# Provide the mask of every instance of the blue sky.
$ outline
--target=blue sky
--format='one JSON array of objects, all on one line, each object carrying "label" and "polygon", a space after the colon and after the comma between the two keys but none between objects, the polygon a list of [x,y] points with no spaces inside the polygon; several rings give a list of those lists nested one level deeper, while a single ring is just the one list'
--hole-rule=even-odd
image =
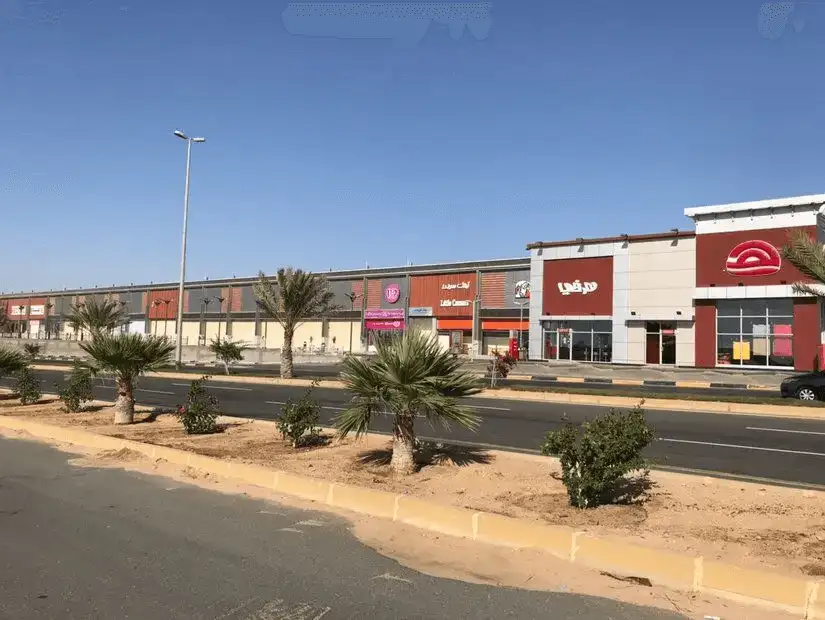
[{"label": "blue sky", "polygon": [[[193,149],[188,275],[192,279],[248,275],[287,264],[321,270],[525,255],[526,242],[689,228],[684,207],[825,191],[825,135],[825,4],[801,3],[759,17],[762,3],[741,0],[678,2],[639,0],[492,2],[488,27],[452,39],[448,24],[433,22],[419,41],[408,32],[394,40],[368,38],[350,22],[333,23],[337,37],[321,37],[284,26],[286,2],[190,0],[0,0],[0,200],[4,221],[2,291],[175,280],[178,266],[186,146],[170,134],[176,127],[209,140]],[[400,12],[420,11],[420,5],[401,4]]]}]

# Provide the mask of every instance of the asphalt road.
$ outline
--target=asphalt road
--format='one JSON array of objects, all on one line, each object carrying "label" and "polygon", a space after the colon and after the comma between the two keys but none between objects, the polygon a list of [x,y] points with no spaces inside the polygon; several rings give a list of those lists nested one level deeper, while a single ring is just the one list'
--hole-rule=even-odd
[{"label": "asphalt road", "polygon": [[[825,422],[750,416],[655,410],[647,410],[647,418],[655,428],[657,439],[647,450],[647,455],[658,467],[705,472],[733,477],[756,478],[800,485],[825,485]],[[420,422],[417,431],[424,437],[518,451],[538,451],[547,431],[560,428],[567,420],[577,424],[605,412],[605,407],[474,398],[468,400],[482,420],[477,432],[454,427],[449,431]],[[273,420],[287,400],[300,398],[305,388],[212,382],[209,387],[219,399],[225,414]],[[172,407],[185,402],[188,382],[178,379],[142,378],[136,396],[141,404]],[[314,393],[322,406],[322,423],[329,426],[337,414],[346,407],[350,395],[343,389],[318,389]],[[63,378],[63,372],[39,371],[46,391]],[[108,384],[96,387],[96,395],[103,399],[114,399],[114,385],[110,379]],[[373,429],[380,432],[391,432],[391,418],[381,415],[374,421]],[[7,378],[0,381],[0,386],[10,386],[14,383]]]},{"label": "asphalt road", "polygon": [[683,616],[581,595],[527,591],[472,584],[427,576],[406,568],[360,544],[338,518],[238,496],[225,495],[123,470],[78,468],[67,464],[67,455],[40,444],[0,438],[0,618],[12,620],[118,618],[139,620],[192,619],[250,620],[428,619],[547,618],[554,620],[685,620]]},{"label": "asphalt road", "polygon": [[[616,393],[616,395],[635,394],[652,397],[665,394],[678,394],[688,396],[734,396],[781,397],[778,389],[774,392],[767,391],[749,392],[745,389],[727,388],[678,388],[674,386],[660,385],[637,386],[615,385],[609,383],[591,382],[584,383],[552,381],[540,378],[530,380],[516,379],[500,379],[496,382],[502,386],[542,386],[563,388],[603,390]],[[341,370],[340,364],[299,364],[294,367],[294,375],[298,378],[304,377],[333,378],[338,376]],[[239,366],[234,369],[235,373],[253,376],[266,376],[277,377],[279,373],[279,364],[268,364],[253,366]],[[214,373],[223,373],[222,367],[190,367],[186,370],[208,371]],[[42,363],[51,365],[65,363],[43,359]],[[472,367],[473,372],[479,371],[480,367]],[[71,365],[66,361],[66,367]],[[560,371],[560,376],[565,373]]]}]

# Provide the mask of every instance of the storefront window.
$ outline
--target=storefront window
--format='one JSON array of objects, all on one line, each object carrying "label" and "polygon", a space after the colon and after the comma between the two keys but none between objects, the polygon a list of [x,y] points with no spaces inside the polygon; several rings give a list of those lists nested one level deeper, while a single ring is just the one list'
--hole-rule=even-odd
[{"label": "storefront window", "polygon": [[731,300],[719,301],[717,305],[717,365],[723,366],[734,365],[753,367],[775,366],[780,367],[793,367],[793,302],[789,299],[771,299],[769,300]]},{"label": "storefront window", "polygon": [[610,362],[612,358],[612,323],[608,321],[546,321],[544,325],[544,358],[552,360],[570,360],[592,362]]}]

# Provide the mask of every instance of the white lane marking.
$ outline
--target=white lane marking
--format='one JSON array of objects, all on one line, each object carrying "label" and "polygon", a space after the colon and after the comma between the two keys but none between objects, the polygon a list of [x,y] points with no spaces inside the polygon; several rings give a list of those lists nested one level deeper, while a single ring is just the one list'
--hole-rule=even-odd
[{"label": "white lane marking", "polygon": [[782,429],[769,428],[755,427],[746,427],[746,430],[784,433],[801,434],[816,435],[825,436],[825,432],[805,431],[800,430]]},{"label": "white lane marking", "polygon": [[[224,390],[247,391],[253,391],[252,388],[247,388],[224,386],[219,386],[209,383],[206,389],[220,389]],[[189,384],[175,383],[171,384],[175,386],[189,387]]]},{"label": "white lane marking", "polygon": [[136,390],[139,392],[143,392],[159,394],[170,395],[175,395],[175,393],[173,392],[159,390],[155,390],[145,389],[140,388]]},{"label": "white lane marking", "polygon": [[371,578],[370,581],[379,579],[388,581],[392,581],[401,582],[411,585],[414,583],[410,580],[390,573],[386,571],[384,574],[378,575]]},{"label": "white lane marking", "polygon": [[511,409],[507,408],[498,407],[490,406],[470,405],[471,408],[478,409],[496,410],[499,411],[511,411]]},{"label": "white lane marking", "polygon": [[[322,406],[321,409],[331,410],[338,411],[343,411],[347,408],[340,407],[326,406]],[[281,401],[266,401],[265,400],[266,404],[281,405],[285,405],[288,403]]]},{"label": "white lane marking", "polygon": [[808,456],[812,456],[825,457],[825,453],[812,452],[806,451],[801,451],[753,446],[697,441],[675,439],[673,438],[659,438],[659,440],[668,442],[709,446],[718,447],[738,449],[763,451],[770,452],[792,454]]},{"label": "white lane marking", "polygon": [[281,528],[276,531],[286,532],[290,532],[294,533],[303,534],[303,532],[302,531],[295,528],[287,527],[283,528]]},{"label": "white lane marking", "polygon": [[324,522],[312,519],[300,521],[295,524],[295,526],[321,527],[325,527],[326,525]]}]

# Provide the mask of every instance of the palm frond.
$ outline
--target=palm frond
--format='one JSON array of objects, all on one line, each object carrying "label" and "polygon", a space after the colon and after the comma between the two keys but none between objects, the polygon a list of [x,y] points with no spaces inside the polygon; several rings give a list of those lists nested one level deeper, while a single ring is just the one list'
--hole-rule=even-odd
[{"label": "palm frond", "polygon": [[28,360],[22,352],[4,347],[0,347],[0,374],[9,374],[17,372],[28,366]]},{"label": "palm frond", "polygon": [[[788,245],[782,248],[783,257],[793,265],[803,274],[817,283],[825,284],[825,249],[814,237],[803,231],[797,231],[792,236]],[[799,294],[808,294],[820,297],[825,297],[825,290],[814,289],[809,283],[799,282],[793,285],[794,291]]]},{"label": "palm frond", "polygon": [[274,281],[266,277],[263,272],[259,272],[259,278],[253,289],[260,305],[266,313],[281,324],[285,330],[293,330],[302,320],[319,317],[335,311],[339,307],[333,303],[334,296],[325,277],[290,267],[286,267],[278,270]]},{"label": "palm frond", "polygon": [[83,302],[72,306],[70,315],[67,322],[75,331],[84,329],[94,334],[104,331],[110,331],[126,323],[127,319],[126,314],[117,301],[107,299],[99,300],[93,297],[89,297]]},{"label": "palm frond", "polygon": [[415,330],[379,337],[376,343],[377,352],[374,358],[366,360],[351,356],[344,360],[341,379],[349,391],[354,394],[353,405],[339,415],[336,425],[341,436],[353,430],[360,433],[365,432],[375,412],[387,410],[398,416],[424,416],[432,425],[437,423],[447,428],[454,424],[473,430],[478,427],[478,418],[470,407],[461,404],[458,399],[477,393],[480,389],[476,378],[461,369],[461,364],[431,336]]},{"label": "palm frond", "polygon": [[143,373],[155,371],[170,363],[175,344],[164,337],[146,336],[139,334],[114,334],[100,333],[93,340],[80,342],[80,346],[95,362],[87,366],[96,373],[109,372],[126,380],[133,380]]}]

